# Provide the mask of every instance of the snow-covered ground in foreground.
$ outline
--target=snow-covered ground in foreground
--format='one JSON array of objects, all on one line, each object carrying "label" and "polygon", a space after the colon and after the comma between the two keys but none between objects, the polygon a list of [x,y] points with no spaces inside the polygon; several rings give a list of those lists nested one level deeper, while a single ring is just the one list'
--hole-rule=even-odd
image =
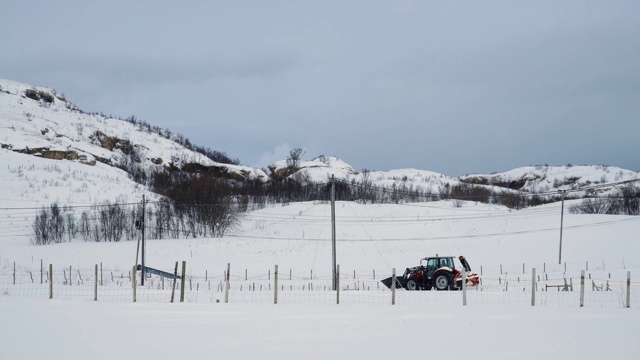
[{"label": "snow-covered ground in foreground", "polygon": [[[99,302],[61,299],[62,290],[56,287],[54,300],[48,300],[46,291],[36,296],[14,296],[12,285],[6,285],[0,297],[0,359],[40,359],[189,358],[370,359],[407,358],[416,356],[485,359],[640,359],[640,312],[637,304],[640,243],[636,240],[640,224],[639,217],[564,214],[562,265],[558,264],[560,203],[516,211],[502,207],[467,202],[459,207],[445,201],[399,205],[364,205],[348,202],[336,203],[337,260],[344,274],[377,272],[379,278],[419,263],[419,257],[440,254],[466,255],[475,271],[482,269],[487,284],[500,280],[503,287],[507,276],[511,283],[508,293],[496,287],[470,292],[468,305],[463,307],[461,292],[398,292],[398,302],[392,306],[390,291],[346,291],[346,286],[355,286],[355,281],[345,281],[342,288],[345,301],[335,305],[332,292],[281,292],[281,301],[274,306],[272,292],[238,292],[237,287],[245,270],[251,275],[280,267],[284,278],[290,269],[320,277],[331,273],[330,204],[319,202],[295,203],[270,207],[247,214],[237,228],[221,239],[155,240],[147,241],[147,265],[171,271],[176,261],[187,260],[187,276],[220,276],[230,262],[236,288],[225,304],[220,293],[180,303],[153,303],[104,300],[104,290],[100,288]],[[92,269],[98,262],[126,273],[135,261],[136,242],[100,243],[75,242],[36,247],[23,238],[1,237],[0,242],[0,271],[9,277],[15,261],[19,271],[39,270],[39,260],[60,268]],[[539,292],[535,307],[530,306],[530,269],[573,277],[586,267],[601,284],[611,275],[614,292],[592,292],[590,281],[585,307],[578,307],[578,292]],[[624,308],[623,286],[630,270],[633,284],[631,308]],[[610,296],[602,301],[593,299],[597,295]]]},{"label": "snow-covered ground in foreground", "polygon": [[634,309],[609,309],[526,307],[431,306],[419,305],[391,306],[309,305],[179,304],[151,304],[35,301],[1,297],[0,313],[4,325],[0,327],[0,359],[242,359],[406,359],[413,358],[484,359],[638,359],[640,352],[638,348],[640,313]]}]

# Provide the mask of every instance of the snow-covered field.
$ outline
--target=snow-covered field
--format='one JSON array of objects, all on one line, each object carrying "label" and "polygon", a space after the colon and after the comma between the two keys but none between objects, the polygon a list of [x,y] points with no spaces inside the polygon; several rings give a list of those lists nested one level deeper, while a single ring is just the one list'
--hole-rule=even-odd
[{"label": "snow-covered field", "polygon": [[[37,247],[25,239],[0,238],[0,316],[5,326],[0,327],[0,359],[60,359],[167,358],[209,358],[354,359],[403,358],[422,356],[506,359],[518,358],[533,359],[638,359],[640,355],[636,342],[640,337],[638,233],[640,218],[628,216],[576,215],[565,211],[562,252],[562,264],[558,264],[560,203],[516,211],[500,207],[468,202],[457,208],[449,201],[399,205],[364,205],[348,202],[336,203],[337,260],[341,270],[340,304],[336,304],[336,293],[327,289],[331,275],[330,205],[321,201],[274,206],[247,214],[236,229],[221,239],[149,240],[146,244],[146,265],[172,272],[176,261],[187,261],[188,284],[184,303],[169,303],[169,283],[162,292],[158,278],[147,279],[147,289],[139,289],[138,302],[133,303],[128,273],[135,261],[137,243],[94,243],[76,242]],[[391,291],[377,287],[380,278],[418,263],[421,257],[437,254],[466,255],[474,271],[483,273],[483,285],[467,293],[467,306],[463,306],[461,292],[397,292],[396,304],[391,306]],[[39,285],[40,259],[45,265],[54,264],[54,299],[49,301],[47,284]],[[105,267],[105,287],[99,287],[98,301],[93,301],[92,275],[97,263]],[[231,287],[228,304],[218,286],[228,262],[231,266]],[[545,284],[561,284],[565,278],[573,282],[574,291],[544,290]],[[580,270],[587,270],[584,307],[579,306]],[[531,306],[532,267],[540,278],[535,305]],[[275,265],[279,266],[279,303],[274,305],[273,284]],[[625,308],[626,273],[631,272],[631,308]],[[608,280],[612,291],[595,291],[591,286],[606,286]],[[18,286],[11,283],[15,261],[18,275]],[[72,274],[72,286],[64,286],[63,277]],[[114,284],[107,280],[115,272]]]},{"label": "snow-covered field", "polygon": [[[146,265],[169,272],[184,261],[186,266],[184,302],[170,303],[172,283],[154,276],[137,289],[135,304],[130,274],[138,249],[137,242],[97,243],[77,241],[45,246],[30,245],[35,211],[56,201],[62,206],[88,207],[102,201],[139,203],[143,194],[152,200],[158,197],[131,180],[123,170],[105,164],[122,165],[127,159],[119,148],[108,150],[97,140],[101,132],[137,147],[146,165],[196,163],[221,166],[158,135],[138,130],[139,126],[100,115],[82,113],[52,90],[0,79],[0,188],[0,339],[0,359],[194,359],[222,357],[228,359],[379,359],[424,357],[476,359],[640,359],[640,303],[640,216],[576,215],[567,210],[576,200],[565,202],[561,260],[560,251],[560,203],[518,210],[492,205],[446,201],[390,205],[367,205],[339,201],[336,205],[337,262],[340,267],[340,293],[331,291],[332,257],[330,207],[326,202],[280,204],[246,214],[239,225],[220,239],[149,239],[146,243]],[[397,292],[394,306],[391,291],[382,287],[379,280],[435,254],[467,256],[474,271],[481,273],[482,285],[465,293],[459,292]],[[607,166],[562,167],[539,166],[516,169],[502,174],[476,175],[477,183],[523,182],[524,190],[552,192],[638,179],[638,172]],[[322,183],[330,176],[359,183],[366,179],[376,186],[405,186],[434,191],[460,183],[459,179],[424,170],[404,169],[361,174],[343,161],[332,157],[303,162],[299,177]],[[103,159],[92,166],[76,161],[44,159],[28,150],[75,152],[88,160]],[[262,180],[268,176],[261,170],[227,165],[229,171]],[[27,98],[25,91],[32,88],[55,97],[51,104]],[[231,266],[228,302],[221,286],[227,266]],[[581,272],[585,274],[584,307],[580,307]],[[53,269],[53,300],[46,275],[50,265]],[[279,284],[275,284],[277,264]]]}]

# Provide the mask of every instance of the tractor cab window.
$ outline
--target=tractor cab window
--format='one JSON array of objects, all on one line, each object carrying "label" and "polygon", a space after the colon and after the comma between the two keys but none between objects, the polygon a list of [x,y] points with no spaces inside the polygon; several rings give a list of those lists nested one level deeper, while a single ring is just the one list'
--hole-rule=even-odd
[{"label": "tractor cab window", "polygon": [[440,267],[437,258],[429,258],[427,264],[427,276],[429,277]]},{"label": "tractor cab window", "polygon": [[440,260],[439,267],[448,267],[452,269],[454,268],[453,259],[451,258],[441,258],[440,257],[439,262]]}]

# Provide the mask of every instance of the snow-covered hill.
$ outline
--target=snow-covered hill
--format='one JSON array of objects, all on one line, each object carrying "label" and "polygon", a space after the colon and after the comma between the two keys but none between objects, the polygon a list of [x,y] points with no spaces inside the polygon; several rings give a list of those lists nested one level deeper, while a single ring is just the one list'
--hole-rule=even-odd
[{"label": "snow-covered hill", "polygon": [[[125,195],[136,193],[140,194],[146,191],[132,180],[125,170],[136,166],[146,169],[166,169],[191,171],[195,169],[213,169],[222,176],[241,181],[245,179],[268,179],[261,169],[218,163],[200,153],[188,149],[174,140],[175,136],[165,131],[150,132],[138,124],[97,114],[87,114],[55,90],[0,79],[0,157],[5,165],[2,169],[3,188],[8,190],[3,197],[13,200],[47,203],[56,200],[63,202],[81,202],[99,199],[114,199],[114,193]],[[84,192],[92,196],[82,196]]]},{"label": "snow-covered hill", "polygon": [[286,160],[280,160],[269,166],[270,175],[259,169],[216,162],[199,152],[184,147],[178,137],[167,130],[155,129],[151,131],[139,122],[121,120],[98,114],[87,114],[56,90],[0,79],[0,158],[5,165],[0,170],[5,201],[10,207],[14,204],[48,205],[52,202],[92,204],[100,200],[139,199],[143,193],[152,198],[157,197],[132,179],[131,169],[140,168],[146,171],[164,169],[190,171],[212,170],[220,176],[242,182],[247,179],[263,181],[290,179],[304,184],[326,182],[334,175],[336,179],[349,183],[410,190],[439,194],[445,189],[465,183],[485,186],[494,191],[557,193],[557,190],[588,189],[578,195],[612,193],[615,189],[608,187],[591,188],[604,184],[622,182],[640,178],[640,173],[611,166],[548,166],[524,167],[498,174],[465,176],[458,178],[421,169],[397,169],[386,171],[359,171],[345,161],[333,156],[320,156],[311,160],[301,160],[292,168]]},{"label": "snow-covered hill", "polygon": [[584,195],[607,194],[615,190],[615,186],[610,186],[606,184],[615,184],[629,182],[636,179],[640,179],[640,173],[613,166],[596,165],[592,166],[552,166],[544,165],[517,168],[506,172],[487,175],[480,174],[463,176],[461,180],[468,183],[498,186],[533,193],[555,192],[559,190],[585,190],[576,192]]}]

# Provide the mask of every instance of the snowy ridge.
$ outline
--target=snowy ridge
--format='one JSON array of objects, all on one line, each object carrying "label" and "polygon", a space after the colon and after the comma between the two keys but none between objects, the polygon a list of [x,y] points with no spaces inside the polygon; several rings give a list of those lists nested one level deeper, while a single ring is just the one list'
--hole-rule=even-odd
[{"label": "snowy ridge", "polygon": [[[533,166],[517,168],[506,172],[487,175],[474,174],[461,177],[461,180],[469,183],[491,185],[495,185],[533,193],[554,192],[558,190],[578,190],[586,188],[582,195],[608,194],[616,190],[612,187],[601,187],[597,185],[616,183],[640,179],[640,173],[613,166],[596,165],[592,166],[551,166],[545,165],[543,166]],[[594,187],[597,189],[587,189]]]},{"label": "snowy ridge", "polygon": [[[574,190],[592,187],[596,185],[627,181],[640,178],[640,173],[611,166],[527,166],[496,174],[475,174],[458,178],[421,169],[397,169],[386,171],[359,171],[345,161],[333,156],[320,156],[311,160],[301,160],[291,168],[286,160],[278,161],[269,166],[270,175],[257,168],[217,163],[200,153],[189,150],[172,139],[167,132],[151,133],[137,124],[96,114],[86,114],[57,91],[46,87],[39,87],[8,80],[0,80],[0,157],[7,166],[0,169],[6,191],[4,199],[14,201],[27,201],[46,205],[54,201],[73,203],[106,199],[112,200],[119,195],[138,194],[133,197],[138,198],[147,191],[130,179],[125,169],[135,165],[147,170],[162,169],[193,171],[212,169],[222,176],[241,182],[248,179],[263,181],[290,179],[303,184],[328,182],[333,175],[338,180],[350,183],[440,193],[442,189],[466,183],[490,187],[494,191],[521,191],[533,193],[554,193],[558,190]],[[608,186],[582,192],[577,195],[612,194],[617,190]],[[52,185],[61,191],[50,192]]]}]

